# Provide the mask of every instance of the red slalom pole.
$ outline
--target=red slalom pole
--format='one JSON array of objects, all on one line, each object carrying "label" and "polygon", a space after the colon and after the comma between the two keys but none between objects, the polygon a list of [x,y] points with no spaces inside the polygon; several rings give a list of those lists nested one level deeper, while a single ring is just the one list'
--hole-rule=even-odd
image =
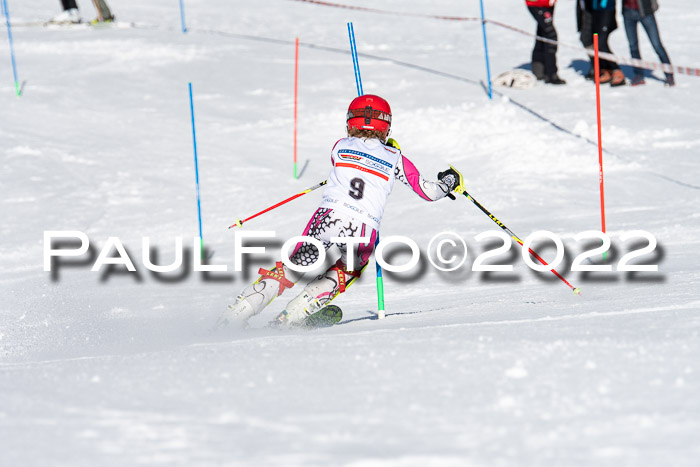
[{"label": "red slalom pole", "polygon": [[[601,210],[601,230],[604,234],[606,231],[605,214],[604,191],[603,158],[602,143],[601,115],[600,92],[600,79],[599,70],[600,72],[599,57],[598,35],[597,33],[593,35],[594,43],[594,67],[596,90],[597,124],[598,129],[597,133],[598,139],[599,169],[600,200]],[[607,256],[607,251],[603,255],[603,259],[606,260]]]},{"label": "red slalom pole", "polygon": [[328,182],[325,180],[297,194],[290,197],[251,216],[247,218],[242,220],[238,220],[232,225],[228,227],[229,229],[233,228],[237,226],[242,227],[243,223],[248,221],[263,214],[291,201],[312,191],[325,185]]},{"label": "red slalom pole", "polygon": [[293,146],[294,168],[294,178],[298,180],[297,163],[297,126],[298,92],[298,72],[299,50],[299,39],[297,36],[295,43],[295,59],[294,82],[294,131]]}]

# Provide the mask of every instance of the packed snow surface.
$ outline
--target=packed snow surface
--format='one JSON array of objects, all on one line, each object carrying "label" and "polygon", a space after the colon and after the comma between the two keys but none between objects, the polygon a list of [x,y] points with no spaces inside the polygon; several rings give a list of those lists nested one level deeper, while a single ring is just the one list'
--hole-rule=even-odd
[{"label": "packed snow surface", "polygon": [[[356,0],[352,5],[422,15],[403,16],[351,10],[291,1],[186,0],[187,34],[182,33],[178,1],[109,1],[120,24],[110,28],[39,26],[60,11],[57,1],[9,0],[21,97],[15,97],[7,39],[0,43],[0,170],[2,226],[0,289],[0,466],[222,465],[473,466],[697,466],[700,455],[700,131],[700,78],[677,73],[675,88],[663,87],[663,73],[650,71],[644,87],[601,87],[606,229],[614,244],[605,261],[597,253],[591,262],[612,265],[612,272],[571,272],[574,257],[598,245],[597,240],[574,240],[578,233],[601,229],[595,87],[583,78],[590,64],[578,48],[560,47],[557,61],[566,86],[537,85],[527,91],[497,87],[489,100],[480,22],[436,20],[429,15],[479,17],[479,1]],[[579,296],[550,272],[532,272],[515,247],[485,263],[514,264],[513,272],[472,272],[477,255],[501,245],[500,239],[475,240],[479,233],[501,229],[465,197],[428,204],[398,183],[388,203],[381,236],[407,235],[421,247],[422,263],[409,273],[384,274],[387,319],[377,320],[373,261],[360,281],[335,301],[345,312],[341,325],[311,332],[281,332],[267,326],[301,285],[276,300],[244,330],[213,331],[215,320],[243,287],[279,257],[279,245],[301,231],[322,197],[320,189],[246,223],[242,231],[276,230],[276,239],[256,240],[268,253],[252,255],[241,272],[234,272],[234,230],[227,226],[326,179],[331,147],[344,133],[346,106],[357,93],[346,24],[353,21],[364,91],[386,97],[393,109],[392,136],[428,179],[451,163],[465,173],[467,192],[522,239],[542,229],[561,237],[567,254],[557,270],[583,293]],[[692,0],[664,1],[656,16],[664,43],[675,65],[700,67],[700,13]],[[488,24],[491,75],[529,65],[533,38]],[[209,263],[228,266],[228,273],[192,272],[192,238],[199,234],[188,82],[193,84],[203,236]],[[455,272],[440,272],[427,261],[428,241],[442,231],[460,235],[469,246],[468,260]],[[44,271],[44,231],[84,231],[92,248],[79,258],[62,258],[51,272]],[[532,33],[536,24],[521,1],[485,1],[486,17]],[[142,238],[149,236],[158,265],[173,262],[176,237],[184,237],[186,265],[176,273],[154,274],[143,266]],[[617,272],[620,257],[649,243],[643,237],[621,238],[637,229],[648,232],[659,244],[631,264],[658,264],[658,272]],[[137,271],[119,266],[90,270],[110,236],[120,239]],[[573,0],[560,0],[554,15],[561,42],[578,45]],[[299,179],[293,179],[294,41],[300,39],[298,130]],[[619,56],[630,56],[620,16],[620,29],[611,34],[611,47]],[[656,55],[640,29],[642,57],[655,62]],[[534,243],[543,257],[555,258],[552,242]],[[388,255],[396,265],[408,260],[407,248]],[[84,20],[93,18],[91,3],[80,1]]]}]

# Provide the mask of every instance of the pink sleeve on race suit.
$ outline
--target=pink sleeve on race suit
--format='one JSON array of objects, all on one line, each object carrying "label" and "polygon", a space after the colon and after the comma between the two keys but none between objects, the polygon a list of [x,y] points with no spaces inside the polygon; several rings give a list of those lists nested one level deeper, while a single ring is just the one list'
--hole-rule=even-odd
[{"label": "pink sleeve on race suit", "polygon": [[432,201],[432,199],[425,194],[420,185],[421,177],[419,171],[411,161],[402,155],[401,158],[402,167],[407,183],[413,190],[415,192],[425,200]]}]

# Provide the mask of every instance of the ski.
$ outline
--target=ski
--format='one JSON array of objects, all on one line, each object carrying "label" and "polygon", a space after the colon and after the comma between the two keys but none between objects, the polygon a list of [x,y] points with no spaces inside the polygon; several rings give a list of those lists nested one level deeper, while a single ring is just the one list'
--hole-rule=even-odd
[{"label": "ski", "polygon": [[328,305],[307,317],[301,322],[299,326],[306,329],[315,329],[329,327],[339,323],[342,319],[342,311],[338,306],[332,305]]},{"label": "ski", "polygon": [[38,21],[36,22],[24,22],[14,23],[13,26],[18,27],[44,27],[50,29],[88,29],[92,28],[101,29],[128,29],[135,28],[136,24],[132,22],[126,22],[108,21],[91,23],[93,22],[69,23],[55,23],[44,21]]}]

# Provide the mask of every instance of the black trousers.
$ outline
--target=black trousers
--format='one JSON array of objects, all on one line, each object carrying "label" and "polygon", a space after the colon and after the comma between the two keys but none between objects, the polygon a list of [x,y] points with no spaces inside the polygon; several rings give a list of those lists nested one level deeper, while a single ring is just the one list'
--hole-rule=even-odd
[{"label": "black trousers", "polygon": [[[532,62],[540,62],[544,64],[544,71],[546,76],[550,76],[557,73],[556,57],[557,45],[536,40],[532,55]],[[528,9],[537,22],[537,35],[555,41],[557,40],[557,34],[553,24],[553,15],[554,7],[528,7]]]},{"label": "black trousers", "polygon": [[73,9],[77,9],[78,7],[76,3],[76,0],[61,0],[62,4],[64,10]]},{"label": "black trousers", "polygon": [[580,7],[580,4],[577,4],[577,20],[578,30],[580,34],[579,38],[584,47],[589,48],[593,47],[593,35],[592,14],[588,11],[585,10]]},{"label": "black trousers", "polygon": [[[616,12],[614,10],[610,11],[592,11],[592,25],[593,33],[598,33],[598,43],[600,52],[612,53],[608,43],[608,39],[611,32],[615,30],[617,27],[615,16]],[[601,70],[614,70],[619,69],[617,62],[606,60],[601,57],[599,61]],[[591,57],[591,63],[593,64],[593,57]]]}]

